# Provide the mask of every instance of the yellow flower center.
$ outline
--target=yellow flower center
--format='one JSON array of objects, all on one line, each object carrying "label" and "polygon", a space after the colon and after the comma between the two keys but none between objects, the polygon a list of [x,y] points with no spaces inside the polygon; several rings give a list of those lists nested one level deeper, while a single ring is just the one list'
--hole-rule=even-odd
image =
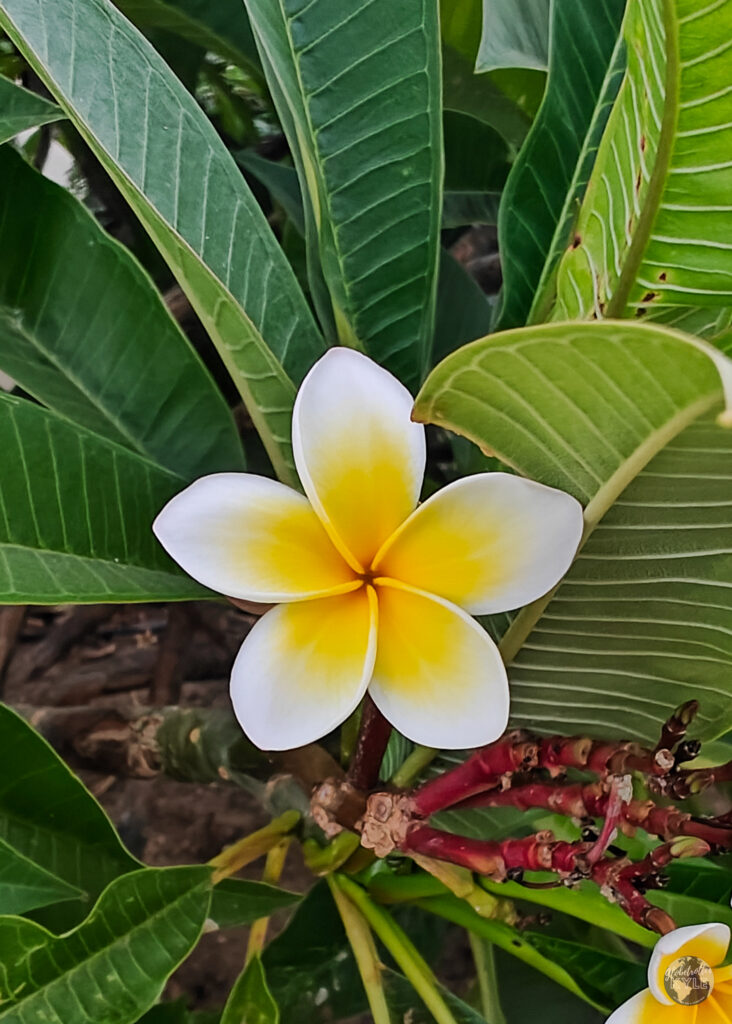
[{"label": "yellow flower center", "polygon": [[664,977],[664,987],[667,994],[675,1003],[685,1006],[691,1006],[696,1005],[706,1000],[711,993],[714,985],[714,975],[710,966],[701,958],[694,956],[681,956],[672,962],[665,972]]}]

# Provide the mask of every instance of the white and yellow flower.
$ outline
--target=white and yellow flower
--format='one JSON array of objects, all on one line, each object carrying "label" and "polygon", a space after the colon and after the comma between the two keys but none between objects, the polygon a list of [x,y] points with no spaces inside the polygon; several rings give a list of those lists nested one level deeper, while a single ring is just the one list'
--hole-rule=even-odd
[{"label": "white and yellow flower", "polygon": [[305,495],[272,480],[251,474],[221,473],[199,479],[169,502],[153,524],[156,535],[173,558],[197,581],[232,598],[276,604],[251,629],[232,668],[231,693],[236,715],[252,741],[264,749],[285,749],[313,741],[337,726],[356,708],[367,689],[386,718],[413,741],[441,748],[466,748],[491,742],[506,729],[509,702],[506,672],[495,644],[472,616],[517,608],[549,591],[569,568],[582,534],[582,512],[577,500],[562,492],[509,474],[485,473],[458,480],[417,507],[425,466],[425,428],[410,421],[412,397],[394,377],[362,354],[335,347],[314,366],[300,388],[293,413],[293,449]]},{"label": "white and yellow flower", "polygon": [[655,946],[648,968],[649,987],[626,1002],[611,1015],[606,1024],[730,1024],[732,1020],[732,966],[720,966],[727,955],[730,941],[730,929],[725,924],[710,923],[679,928],[661,937]]}]

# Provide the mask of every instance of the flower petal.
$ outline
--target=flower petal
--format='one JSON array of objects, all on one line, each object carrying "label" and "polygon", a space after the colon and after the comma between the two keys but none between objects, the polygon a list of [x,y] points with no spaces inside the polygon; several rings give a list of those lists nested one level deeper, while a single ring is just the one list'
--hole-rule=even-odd
[{"label": "flower petal", "polygon": [[686,1007],[675,1004],[663,1005],[656,1000],[648,989],[634,996],[616,1009],[605,1024],[698,1024],[696,1015],[699,1007]]},{"label": "flower petal", "polygon": [[376,579],[379,608],[379,632],[376,662],[369,692],[382,713],[400,732],[417,743],[440,748],[462,749],[487,744],[502,734],[508,720],[509,698],[506,671],[495,644],[478,623],[460,609],[439,598],[405,587],[397,581]]},{"label": "flower petal", "polygon": [[719,991],[715,988],[712,994],[698,1006],[698,1015],[694,1024],[732,1024],[732,996],[726,991]]},{"label": "flower petal", "polygon": [[293,416],[293,446],[297,470],[307,496],[339,549],[358,572],[367,569],[378,548],[416,506],[424,474],[425,456],[424,427],[409,421],[413,402],[411,395],[392,375],[365,356],[346,348],[333,348],[318,361],[302,383],[295,404]]},{"label": "flower petal", "polygon": [[348,594],[279,606],[266,613],[253,627],[244,642],[232,669],[230,692],[236,718],[253,743],[265,750],[291,749],[316,740],[331,731],[350,715],[364,695],[373,670],[376,646],[377,604],[373,588],[362,586],[359,590]]},{"label": "flower petal", "polygon": [[719,923],[708,923],[678,928],[661,937],[654,948],[648,967],[648,977],[650,990],[657,1000],[665,1004],[673,1003],[664,989],[664,975],[669,966],[678,958],[684,956],[695,956],[701,958],[711,967],[719,965],[725,958],[730,941],[730,930],[727,925]]},{"label": "flower petal", "polygon": [[485,473],[461,479],[436,493],[417,509],[377,555],[375,562],[378,572],[443,597],[475,615],[516,609],[545,594],[558,582],[570,566],[579,545],[583,529],[582,508],[573,497],[557,489],[504,473]]},{"label": "flower petal", "polygon": [[153,529],[161,544],[187,573],[205,586],[231,597],[265,603],[296,600],[355,589],[361,583],[334,547],[306,498],[297,492],[275,481],[251,474],[221,473],[201,478],[173,498],[155,519]]}]

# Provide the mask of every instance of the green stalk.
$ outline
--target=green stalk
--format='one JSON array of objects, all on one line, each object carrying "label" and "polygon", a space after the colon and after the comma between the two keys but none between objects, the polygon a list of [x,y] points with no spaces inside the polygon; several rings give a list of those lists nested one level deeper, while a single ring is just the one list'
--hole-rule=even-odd
[{"label": "green stalk", "polygon": [[418,776],[424,768],[428,766],[437,754],[438,750],[434,748],[422,746],[417,746],[394,774],[391,780],[396,787],[407,788]]},{"label": "green stalk", "polygon": [[300,820],[300,813],[294,810],[289,810],[273,820],[266,826],[237,841],[208,862],[213,869],[213,885],[230,876],[243,867],[267,853],[281,842],[284,836],[291,832]]},{"label": "green stalk", "polygon": [[368,921],[351,900],[342,892],[333,875],[328,875],[327,881],[343,923],[349,943],[352,949],[366,993],[374,1024],[390,1024],[390,1016],[382,981],[382,967]]},{"label": "green stalk", "polygon": [[458,1024],[439,992],[436,980],[431,970],[411,941],[388,913],[373,903],[366,891],[344,875],[337,874],[333,876],[333,884],[337,885],[358,909],[397,963],[438,1024]]},{"label": "green stalk", "polygon": [[472,932],[467,932],[475,964],[480,996],[481,1010],[484,1017],[493,1024],[507,1024],[500,1002],[498,994],[498,980],[496,971],[494,949],[492,943],[478,937]]}]

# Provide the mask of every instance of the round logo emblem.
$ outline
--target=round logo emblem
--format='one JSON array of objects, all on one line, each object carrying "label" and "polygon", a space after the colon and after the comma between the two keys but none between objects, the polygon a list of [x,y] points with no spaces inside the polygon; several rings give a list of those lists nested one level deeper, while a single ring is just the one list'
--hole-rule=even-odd
[{"label": "round logo emblem", "polygon": [[682,956],[677,959],[669,966],[664,975],[664,987],[667,994],[675,1003],[685,1006],[692,1006],[703,1002],[711,993],[714,983],[713,971],[706,962],[696,956]]}]

